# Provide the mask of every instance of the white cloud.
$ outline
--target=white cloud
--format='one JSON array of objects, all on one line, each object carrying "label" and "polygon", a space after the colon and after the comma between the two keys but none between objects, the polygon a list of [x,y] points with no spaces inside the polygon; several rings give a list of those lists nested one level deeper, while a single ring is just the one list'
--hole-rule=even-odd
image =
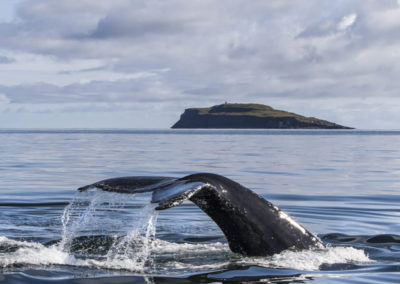
[{"label": "white cloud", "polygon": [[391,32],[395,32],[399,30],[400,26],[400,8],[380,11],[371,12],[370,16],[367,20],[368,29],[373,33],[382,35],[386,36],[386,33]]},{"label": "white cloud", "polygon": [[45,82],[49,82],[58,86],[63,86],[75,83],[87,83],[93,81],[113,81],[145,78],[155,76],[159,73],[166,72],[167,69],[153,70],[133,72],[125,72],[112,69],[115,60],[87,59],[62,60],[47,56],[20,52],[9,52],[15,60],[7,64],[0,64],[0,85],[7,86],[13,86],[23,84],[32,84]]},{"label": "white cloud", "polygon": [[342,18],[338,25],[338,30],[340,30],[342,31],[347,29],[352,26],[356,22],[357,18],[357,14],[353,13],[348,15],[347,15]]}]

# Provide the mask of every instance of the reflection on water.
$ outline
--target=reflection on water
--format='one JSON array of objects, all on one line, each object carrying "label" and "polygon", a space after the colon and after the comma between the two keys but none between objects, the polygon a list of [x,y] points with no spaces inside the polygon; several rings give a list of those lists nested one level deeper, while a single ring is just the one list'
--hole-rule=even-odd
[{"label": "reflection on water", "polygon": [[[362,282],[369,281],[397,283],[400,257],[399,193],[400,179],[400,132],[320,131],[159,131],[111,131],[41,131],[0,131],[0,262],[4,275],[0,277],[13,283],[20,281],[41,283],[40,279],[100,278],[107,282],[141,281],[172,282],[178,277],[184,282],[211,282],[229,280],[248,281],[266,279],[271,282],[288,281],[308,281],[325,283]],[[162,212],[157,216],[149,204],[149,195],[124,195],[93,192],[78,195],[75,191],[77,187],[110,177],[132,175],[182,176],[194,172],[212,172],[225,175],[252,189],[288,212],[330,246],[323,250],[296,252],[289,251],[271,257],[259,258],[247,258],[231,253],[219,228],[199,209],[189,202]]]}]

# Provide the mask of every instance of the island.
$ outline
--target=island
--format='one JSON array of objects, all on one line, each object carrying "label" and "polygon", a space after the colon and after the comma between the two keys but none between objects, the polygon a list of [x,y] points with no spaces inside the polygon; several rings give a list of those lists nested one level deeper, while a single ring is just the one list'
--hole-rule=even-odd
[{"label": "island", "polygon": [[212,128],[217,129],[302,129],[354,129],[331,122],[311,117],[306,117],[298,114],[280,110],[276,110],[269,106],[261,104],[248,104],[227,103],[206,108],[192,108],[186,109],[177,122],[171,128],[203,128],[208,129]]}]

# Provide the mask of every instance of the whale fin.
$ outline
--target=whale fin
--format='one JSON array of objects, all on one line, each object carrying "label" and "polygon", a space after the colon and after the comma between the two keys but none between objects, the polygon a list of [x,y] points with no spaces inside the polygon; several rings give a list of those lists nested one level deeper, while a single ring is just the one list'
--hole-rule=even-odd
[{"label": "whale fin", "polygon": [[204,183],[200,182],[191,182],[168,177],[149,177],[134,176],[130,177],[121,177],[108,179],[78,188],[79,191],[85,191],[96,188],[104,191],[128,194],[132,194],[148,192],[153,192],[151,203],[159,203],[155,210],[164,210],[178,205],[190,198],[193,194],[201,189]]},{"label": "whale fin", "polygon": [[176,206],[189,199],[196,193],[202,190],[206,184],[202,182],[191,182],[178,180],[165,187],[156,189],[153,191],[151,203],[159,203],[155,210],[162,210],[170,208]]},{"label": "whale fin", "polygon": [[262,256],[275,254],[287,249],[306,249],[314,247],[323,247],[322,243],[302,226],[277,207],[250,190],[227,178],[219,175],[207,173],[188,175],[180,179],[164,177],[127,177],[105,180],[80,188],[81,191],[96,187],[106,191],[125,193],[153,192],[151,203],[159,203],[155,210],[164,210],[178,205],[186,200],[190,200],[211,217],[220,228],[226,237],[232,251],[243,255]]},{"label": "whale fin", "polygon": [[140,193],[153,191],[157,189],[161,189],[171,184],[177,180],[176,178],[166,177],[161,177],[153,176],[155,177],[141,176],[130,176],[126,177],[122,177],[107,179],[88,185],[78,188],[79,191],[84,191],[96,188],[100,189],[104,191],[133,194],[136,193]]}]

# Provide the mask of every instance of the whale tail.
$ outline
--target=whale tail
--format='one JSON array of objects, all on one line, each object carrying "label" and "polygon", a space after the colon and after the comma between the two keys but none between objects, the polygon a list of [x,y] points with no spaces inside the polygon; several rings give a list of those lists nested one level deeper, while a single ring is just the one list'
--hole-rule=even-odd
[{"label": "whale tail", "polygon": [[287,249],[306,249],[314,247],[323,247],[322,243],[302,226],[277,207],[245,187],[223,176],[207,173],[199,173],[180,178],[162,177],[125,177],[109,179],[79,188],[81,192],[95,187],[105,191],[124,193],[135,193],[152,192],[152,203],[157,203],[156,210],[164,210],[178,205],[188,199],[194,203],[213,219],[215,223],[219,226],[226,237],[232,251],[243,255],[260,256],[271,255]]}]

